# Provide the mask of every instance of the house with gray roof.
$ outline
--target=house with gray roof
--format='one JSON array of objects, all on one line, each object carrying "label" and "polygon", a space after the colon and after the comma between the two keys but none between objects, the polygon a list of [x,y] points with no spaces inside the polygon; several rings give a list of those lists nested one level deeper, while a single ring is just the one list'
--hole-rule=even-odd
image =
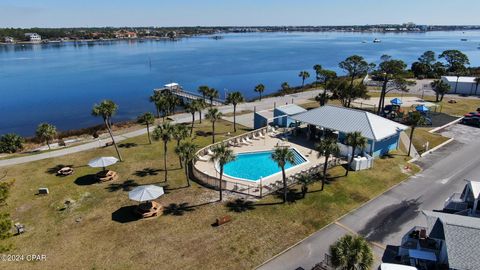
[{"label": "house with gray roof", "polygon": [[377,115],[365,111],[330,105],[328,105],[290,116],[293,121],[309,125],[308,131],[313,136],[321,136],[325,130],[337,132],[338,136],[339,142],[343,142],[346,138],[346,134],[352,132],[361,132],[364,137],[368,138],[368,146],[363,150],[369,155],[375,157],[382,156],[386,154],[390,151],[398,148],[398,144],[401,132],[407,129],[408,127]]},{"label": "house with gray roof", "polygon": [[269,124],[279,127],[292,127],[294,123],[290,116],[301,113],[306,112],[307,110],[295,104],[287,104],[285,105],[276,107],[271,109],[260,111],[254,113],[254,128],[258,129],[265,126]]},{"label": "house with gray roof", "polygon": [[403,238],[401,246],[399,250],[399,255],[403,257],[408,257],[408,261],[410,265],[420,267],[429,266],[444,267],[440,269],[469,270],[480,269],[480,250],[478,247],[480,243],[480,219],[475,217],[466,216],[442,212],[428,211],[422,211],[426,219],[427,223],[427,228],[416,227],[412,230]]}]

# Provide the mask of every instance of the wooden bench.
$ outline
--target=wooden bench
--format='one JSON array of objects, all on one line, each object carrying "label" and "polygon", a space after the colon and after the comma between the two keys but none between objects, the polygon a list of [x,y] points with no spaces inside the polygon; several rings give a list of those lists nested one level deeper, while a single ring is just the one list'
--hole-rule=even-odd
[{"label": "wooden bench", "polygon": [[227,215],[220,218],[217,218],[215,223],[214,224],[215,226],[219,226],[229,222],[232,220],[231,216]]}]

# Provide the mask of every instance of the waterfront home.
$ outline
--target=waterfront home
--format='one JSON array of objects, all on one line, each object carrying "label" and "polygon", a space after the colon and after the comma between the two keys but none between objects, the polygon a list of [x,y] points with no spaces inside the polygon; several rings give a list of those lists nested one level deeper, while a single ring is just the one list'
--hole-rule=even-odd
[{"label": "waterfront home", "polygon": [[7,43],[14,43],[14,38],[12,37],[7,37],[9,36],[5,37],[4,38],[4,42]]},{"label": "waterfront home", "polygon": [[475,77],[469,77],[459,76],[461,77],[453,76],[443,76],[442,75],[441,80],[449,85],[451,89],[450,89],[449,93],[457,94],[470,95],[479,95],[480,93],[477,88],[476,86]]},{"label": "waterfront home", "polygon": [[[329,105],[327,105],[308,111],[290,116],[291,119],[299,123],[307,124],[306,133],[307,137],[312,140],[316,140],[329,134],[337,136],[339,143],[343,144],[346,138],[346,134],[352,132],[361,132],[364,137],[368,139],[368,146],[362,151],[373,157],[379,157],[388,153],[392,150],[398,149],[398,145],[401,132],[409,127],[365,111]],[[341,151],[347,154],[349,151]],[[362,148],[357,150],[361,152]]]},{"label": "waterfront home", "polygon": [[120,30],[115,32],[115,38],[124,39],[122,38],[133,39],[137,38],[137,34],[136,32]]},{"label": "waterfront home", "polygon": [[416,227],[411,230],[403,237],[401,245],[399,249],[399,256],[403,262],[422,269],[438,269],[434,267],[440,267],[440,269],[452,269],[461,270],[480,269],[480,251],[478,248],[480,241],[480,219],[473,217],[451,214],[442,212],[426,211],[422,211],[426,219],[427,227]]},{"label": "waterfront home", "polygon": [[41,40],[42,40],[40,35],[36,33],[25,33],[25,37],[27,37],[30,42],[41,42]]},{"label": "waterfront home", "polygon": [[479,212],[479,208],[480,188],[480,182],[476,181],[468,181],[461,193],[454,193],[445,201],[444,210],[449,212],[463,215],[474,216],[478,216]]}]

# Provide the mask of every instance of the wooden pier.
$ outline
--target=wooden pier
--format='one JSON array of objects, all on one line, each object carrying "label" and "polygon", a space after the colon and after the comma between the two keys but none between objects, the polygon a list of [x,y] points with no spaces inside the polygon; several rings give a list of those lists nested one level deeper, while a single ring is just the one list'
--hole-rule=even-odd
[{"label": "wooden pier", "polygon": [[[168,91],[177,96],[181,98],[186,102],[190,102],[194,100],[203,99],[208,104],[210,104],[210,99],[206,97],[207,98],[203,98],[203,96],[199,94],[192,92],[184,90],[181,86],[175,83],[165,85],[163,88],[154,89],[155,92],[160,91]],[[213,106],[217,106],[224,105],[225,101],[217,98],[213,99]]]}]

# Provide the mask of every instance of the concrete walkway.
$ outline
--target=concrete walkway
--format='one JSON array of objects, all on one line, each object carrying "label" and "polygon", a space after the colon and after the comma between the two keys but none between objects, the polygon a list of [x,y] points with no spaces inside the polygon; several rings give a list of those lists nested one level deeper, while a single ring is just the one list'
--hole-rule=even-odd
[{"label": "concrete walkway", "polygon": [[[288,95],[281,97],[274,97],[262,99],[262,101],[258,101],[240,104],[237,107],[237,111],[248,110],[264,110],[273,108],[274,104],[278,106],[293,102],[297,104],[308,103],[309,99],[315,97],[322,90],[314,90],[305,92]],[[56,157],[62,156],[89,150],[94,149],[99,147],[99,141],[92,142],[48,152],[44,153],[36,154],[14,158],[0,160],[0,167],[8,166]],[[119,135],[114,136],[116,141],[120,142],[127,139],[143,135],[147,132],[146,128],[145,128]],[[191,122],[191,114],[185,113],[177,114],[170,117],[174,123],[184,123]],[[227,105],[218,107],[222,113],[229,113],[233,112],[233,107],[230,105]],[[103,144],[107,141],[103,140]]]}]

